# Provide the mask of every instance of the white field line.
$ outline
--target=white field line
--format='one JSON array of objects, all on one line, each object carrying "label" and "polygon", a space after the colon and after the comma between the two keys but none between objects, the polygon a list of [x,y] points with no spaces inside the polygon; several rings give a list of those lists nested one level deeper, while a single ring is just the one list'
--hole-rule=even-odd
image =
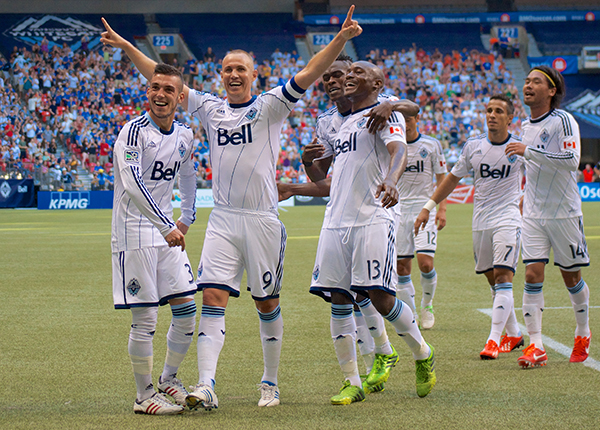
[{"label": "white field line", "polygon": [[[545,347],[552,349],[566,357],[570,357],[572,350],[572,348],[558,342],[547,336],[542,335],[542,341]],[[583,364],[585,366],[600,372],[600,363],[589,356]],[[480,312],[492,318],[492,309],[476,309]],[[571,309],[573,307],[545,307],[544,310]],[[519,323],[519,327],[523,334],[528,334],[526,328],[523,324]],[[600,306],[589,306],[589,308],[600,308]],[[518,308],[515,308],[516,311]]]}]

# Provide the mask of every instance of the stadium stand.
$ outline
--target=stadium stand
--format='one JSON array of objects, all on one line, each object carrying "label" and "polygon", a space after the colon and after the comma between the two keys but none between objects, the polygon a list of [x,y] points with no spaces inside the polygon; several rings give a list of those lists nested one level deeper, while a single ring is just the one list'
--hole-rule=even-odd
[{"label": "stadium stand", "polygon": [[585,21],[579,22],[575,26],[572,22],[540,23],[527,23],[528,32],[533,34],[538,44],[540,51],[545,55],[579,55],[583,46],[589,45],[600,46],[600,22],[596,21]]}]

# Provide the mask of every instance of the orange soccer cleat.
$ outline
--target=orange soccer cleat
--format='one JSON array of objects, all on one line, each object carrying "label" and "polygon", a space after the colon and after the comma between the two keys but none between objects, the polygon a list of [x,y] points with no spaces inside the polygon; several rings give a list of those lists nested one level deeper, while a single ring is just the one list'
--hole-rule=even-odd
[{"label": "orange soccer cleat", "polygon": [[499,352],[499,348],[496,342],[495,341],[490,339],[486,344],[484,348],[480,353],[480,358],[483,360],[487,360],[496,359],[498,356]]},{"label": "orange soccer cleat", "polygon": [[570,357],[570,362],[583,362],[588,358],[589,354],[589,348],[591,340],[591,331],[590,336],[586,337],[577,336],[575,339],[574,346],[572,353]]},{"label": "orange soccer cleat", "polygon": [[524,354],[517,359],[518,363],[521,367],[525,369],[531,367],[539,367],[547,365],[547,355],[545,351],[538,348],[534,344],[530,344],[523,352]]},{"label": "orange soccer cleat", "polygon": [[501,342],[499,348],[499,353],[508,353],[524,345],[524,340],[523,336],[515,337],[511,337],[506,334],[501,337]]}]

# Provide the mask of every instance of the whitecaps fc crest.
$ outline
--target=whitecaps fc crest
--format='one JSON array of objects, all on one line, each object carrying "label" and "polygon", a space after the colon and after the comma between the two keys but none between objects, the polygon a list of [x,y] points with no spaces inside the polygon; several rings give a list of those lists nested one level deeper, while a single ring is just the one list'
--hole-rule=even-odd
[{"label": "whitecaps fc crest", "polygon": [[6,37],[12,37],[20,41],[29,45],[40,44],[45,36],[48,41],[50,50],[55,46],[62,47],[63,42],[68,44],[74,52],[81,48],[81,38],[85,35],[88,39],[88,49],[94,49],[100,45],[100,34],[104,29],[99,27],[72,17],[60,17],[52,15],[46,15],[42,17],[28,17],[3,32]]},{"label": "whitecaps fc crest", "polygon": [[179,153],[180,157],[181,158],[183,159],[185,155],[186,151],[186,147],[184,143],[182,142],[180,142],[178,148]]},{"label": "whitecaps fc crest", "polygon": [[136,296],[140,289],[141,289],[141,285],[140,284],[136,278],[132,278],[134,279],[131,279],[127,286],[127,290],[132,296]]}]

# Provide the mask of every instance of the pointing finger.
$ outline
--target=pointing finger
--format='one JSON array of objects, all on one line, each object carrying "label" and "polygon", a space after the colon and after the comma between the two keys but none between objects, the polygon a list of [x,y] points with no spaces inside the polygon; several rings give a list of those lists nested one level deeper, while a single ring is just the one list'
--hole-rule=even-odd
[{"label": "pointing finger", "polygon": [[349,10],[347,14],[346,21],[345,19],[345,24],[350,24],[352,20],[353,12],[356,6],[352,5]]}]

